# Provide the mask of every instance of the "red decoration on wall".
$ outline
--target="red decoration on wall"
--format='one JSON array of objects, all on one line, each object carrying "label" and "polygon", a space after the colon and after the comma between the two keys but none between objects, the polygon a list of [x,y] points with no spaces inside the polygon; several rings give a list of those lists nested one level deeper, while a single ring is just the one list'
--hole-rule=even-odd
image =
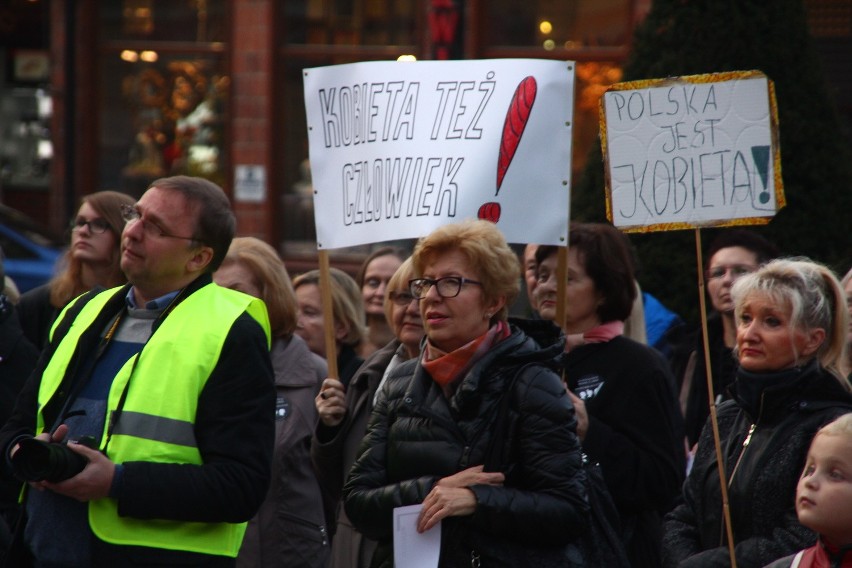
[{"label": "red decoration on wall", "polygon": [[434,58],[438,60],[449,60],[450,49],[455,41],[458,32],[460,16],[457,4],[452,0],[433,0],[429,14],[429,25],[430,35],[433,46]]}]

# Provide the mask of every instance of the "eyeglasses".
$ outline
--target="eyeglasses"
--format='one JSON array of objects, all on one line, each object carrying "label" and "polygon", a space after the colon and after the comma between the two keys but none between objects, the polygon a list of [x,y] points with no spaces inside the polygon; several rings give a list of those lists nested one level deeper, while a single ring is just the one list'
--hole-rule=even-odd
[{"label": "eyeglasses", "polygon": [[458,296],[461,290],[462,285],[467,284],[473,284],[483,286],[480,282],[461,277],[450,276],[437,279],[423,278],[413,279],[409,281],[410,292],[415,299],[423,299],[434,284],[438,294],[442,298],[452,298]]},{"label": "eyeglasses", "polygon": [[388,293],[389,299],[396,305],[400,307],[404,307],[409,305],[415,298],[409,291],[392,291]]},{"label": "eyeglasses", "polygon": [[88,226],[89,231],[94,234],[101,234],[110,228],[109,224],[104,219],[100,218],[93,219],[88,221],[82,217],[78,217],[77,219],[71,221],[69,227],[71,231],[80,231],[84,226]]},{"label": "eyeglasses", "polygon": [[154,237],[173,238],[192,241],[199,241],[194,237],[188,237],[170,234],[165,231],[153,221],[143,219],[141,214],[136,206],[126,205],[121,205],[121,214],[124,221],[128,224],[138,221],[142,223],[142,227],[145,234],[150,237]]},{"label": "eyeglasses", "polygon": [[754,271],[756,267],[748,265],[734,264],[736,265],[722,265],[710,268],[706,271],[706,279],[720,279],[726,276],[730,270],[730,272],[734,279],[750,273]]},{"label": "eyeglasses", "polygon": [[364,282],[364,286],[371,289],[377,289],[383,284],[387,284],[389,280],[383,280],[379,278],[369,278]]}]

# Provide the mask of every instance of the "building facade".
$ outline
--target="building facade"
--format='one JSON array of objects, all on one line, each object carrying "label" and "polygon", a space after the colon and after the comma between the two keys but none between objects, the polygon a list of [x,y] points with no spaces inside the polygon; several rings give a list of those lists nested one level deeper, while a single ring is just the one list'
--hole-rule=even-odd
[{"label": "building facade", "polygon": [[[0,199],[58,231],[65,227],[81,196],[94,191],[113,188],[137,196],[157,177],[178,174],[200,175],[218,182],[231,197],[237,213],[239,234],[256,236],[276,246],[294,272],[315,265],[316,250],[302,78],[304,68],[371,60],[394,60],[406,54],[420,59],[547,58],[577,61],[573,169],[579,173],[598,132],[597,100],[608,85],[620,80],[635,25],[651,7],[649,0],[267,0],[0,0]],[[826,22],[835,22],[844,0],[808,1]],[[332,261],[357,263],[365,250],[332,251]],[[852,30],[829,28],[823,32],[848,47]],[[852,96],[852,85],[837,85]]]}]

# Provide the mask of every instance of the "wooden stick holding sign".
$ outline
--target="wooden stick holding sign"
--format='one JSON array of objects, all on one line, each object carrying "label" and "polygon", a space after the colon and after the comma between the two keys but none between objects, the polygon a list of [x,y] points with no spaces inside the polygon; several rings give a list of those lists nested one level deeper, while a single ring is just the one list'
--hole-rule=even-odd
[{"label": "wooden stick holding sign", "polygon": [[707,383],[711,427],[713,432],[718,472],[720,477],[723,514],[731,563],[733,568],[737,566],[734,547],[734,537],[732,528],[726,478],[716,411],[716,407],[710,353],[705,294],[705,287],[700,229],[695,228],[696,256],[698,268],[698,288],[702,330],[702,335]]},{"label": "wooden stick holding sign", "polygon": [[601,100],[601,137],[605,168],[607,214],[612,223],[626,232],[649,232],[691,228],[695,229],[702,325],[711,421],[716,449],[731,565],[736,568],[734,536],[731,527],[726,478],[717,421],[708,338],[700,228],[764,224],[785,204],[781,172],[777,109],[773,83],[759,71],[736,71],[722,73],[620,83],[609,88]]},{"label": "wooden stick holding sign", "polygon": [[323,310],[324,335],[328,373],[328,377],[336,379],[340,377],[337,366],[337,349],[335,333],[335,327],[331,286],[330,264],[327,250],[320,250],[318,253],[318,259],[320,275],[320,293]]}]

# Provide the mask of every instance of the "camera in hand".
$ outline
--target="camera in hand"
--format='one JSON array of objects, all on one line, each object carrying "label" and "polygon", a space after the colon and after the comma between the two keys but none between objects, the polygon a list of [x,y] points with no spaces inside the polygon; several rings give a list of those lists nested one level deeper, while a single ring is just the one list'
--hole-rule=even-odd
[{"label": "camera in hand", "polygon": [[[12,466],[16,477],[25,481],[40,481],[59,482],[74,476],[84,469],[88,461],[85,457],[68,448],[65,443],[47,442],[33,438],[27,438],[19,442],[18,450],[11,459]],[[91,448],[96,448],[96,440],[90,436],[86,436],[76,442]]]}]

